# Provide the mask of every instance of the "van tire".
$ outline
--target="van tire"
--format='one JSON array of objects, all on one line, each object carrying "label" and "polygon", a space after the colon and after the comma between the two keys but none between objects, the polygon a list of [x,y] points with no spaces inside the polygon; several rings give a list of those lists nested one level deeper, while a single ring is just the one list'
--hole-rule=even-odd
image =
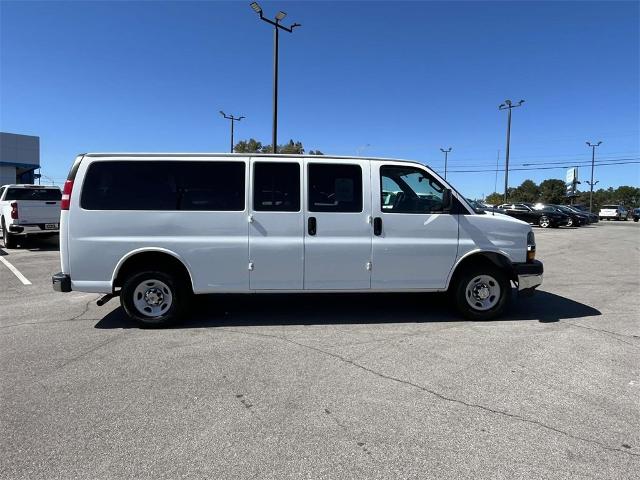
[{"label": "van tire", "polygon": [[15,237],[15,236],[8,232],[8,229],[6,228],[4,219],[2,219],[1,223],[3,243],[5,248],[9,249],[13,249],[17,247],[17,243]]},{"label": "van tire", "polygon": [[[488,320],[496,317],[503,313],[509,302],[511,295],[511,284],[506,274],[500,269],[487,265],[477,265],[458,275],[452,292],[456,309],[467,319],[479,321]],[[488,289],[488,296],[483,300],[474,301],[473,294],[475,287],[483,291],[475,292],[480,296],[486,295]],[[475,303],[476,307],[471,305]]]},{"label": "van tire", "polygon": [[184,318],[189,300],[190,292],[181,286],[174,276],[161,271],[141,271],[130,276],[125,280],[120,293],[121,304],[128,316],[144,328],[153,328],[169,326]]}]

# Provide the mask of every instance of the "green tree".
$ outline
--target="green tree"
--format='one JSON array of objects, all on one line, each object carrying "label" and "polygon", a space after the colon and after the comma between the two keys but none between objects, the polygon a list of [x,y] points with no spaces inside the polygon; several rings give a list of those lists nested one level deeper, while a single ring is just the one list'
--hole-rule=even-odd
[{"label": "green tree", "polygon": [[547,179],[542,182],[539,187],[540,193],[540,200],[545,203],[560,204],[564,203],[566,199],[566,186],[564,181],[559,179]]},{"label": "green tree", "polygon": [[527,202],[535,202],[539,201],[540,195],[540,190],[536,183],[531,180],[527,179],[518,187],[511,193],[510,192],[508,197],[510,201]]},{"label": "green tree", "polygon": [[302,143],[298,141],[296,143],[291,139],[289,142],[283,145],[279,145],[277,151],[282,154],[304,154],[305,151]]},{"label": "green tree", "polygon": [[484,202],[493,205],[499,205],[503,203],[503,194],[500,194],[496,192],[493,192],[485,198]]},{"label": "green tree", "polygon": [[[272,145],[264,145],[260,142],[252,138],[248,140],[240,140],[234,147],[234,152],[239,153],[272,153]],[[304,154],[305,150],[302,142],[291,140],[284,144],[278,145],[277,149],[277,153],[284,154]],[[308,153],[311,155],[324,155],[324,153],[319,150],[312,150]]]},{"label": "green tree", "polygon": [[256,153],[263,152],[264,148],[262,143],[252,138],[248,140],[242,140],[237,143],[234,147],[234,152],[239,153]]}]

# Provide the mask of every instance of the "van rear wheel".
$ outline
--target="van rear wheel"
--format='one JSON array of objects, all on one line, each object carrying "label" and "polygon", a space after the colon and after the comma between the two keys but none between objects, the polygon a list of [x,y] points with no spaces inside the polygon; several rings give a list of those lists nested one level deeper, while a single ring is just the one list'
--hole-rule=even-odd
[{"label": "van rear wheel", "polygon": [[174,276],[160,271],[143,271],[132,275],[123,284],[120,296],[121,305],[129,317],[137,322],[143,327],[163,327],[174,323],[185,314],[188,301],[188,292],[178,284]]},{"label": "van rear wheel", "polygon": [[511,293],[510,281],[504,273],[497,268],[488,266],[476,266],[458,276],[453,293],[456,309],[466,318],[472,320],[488,320],[499,316],[507,306]]}]

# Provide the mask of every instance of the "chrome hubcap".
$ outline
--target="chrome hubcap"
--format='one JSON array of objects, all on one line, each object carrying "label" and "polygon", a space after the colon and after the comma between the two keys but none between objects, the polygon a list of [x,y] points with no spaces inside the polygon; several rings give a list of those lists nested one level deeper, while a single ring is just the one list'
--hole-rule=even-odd
[{"label": "chrome hubcap", "polygon": [[142,281],[135,289],[133,297],[135,307],[142,315],[150,317],[158,317],[164,314],[168,311],[172,304],[173,297],[169,288],[164,282],[154,279]]},{"label": "chrome hubcap", "polygon": [[501,293],[501,289],[499,284],[491,275],[478,275],[469,282],[466,288],[465,296],[468,303],[473,309],[480,311],[485,311],[495,306],[499,301]]}]

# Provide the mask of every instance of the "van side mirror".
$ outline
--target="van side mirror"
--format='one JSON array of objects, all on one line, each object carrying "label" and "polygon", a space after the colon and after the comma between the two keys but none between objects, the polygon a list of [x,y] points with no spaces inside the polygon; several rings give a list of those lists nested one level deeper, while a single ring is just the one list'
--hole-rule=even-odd
[{"label": "van side mirror", "polygon": [[452,193],[451,189],[444,189],[443,194],[442,204],[442,208],[443,212],[448,212],[451,210],[452,204]]}]

